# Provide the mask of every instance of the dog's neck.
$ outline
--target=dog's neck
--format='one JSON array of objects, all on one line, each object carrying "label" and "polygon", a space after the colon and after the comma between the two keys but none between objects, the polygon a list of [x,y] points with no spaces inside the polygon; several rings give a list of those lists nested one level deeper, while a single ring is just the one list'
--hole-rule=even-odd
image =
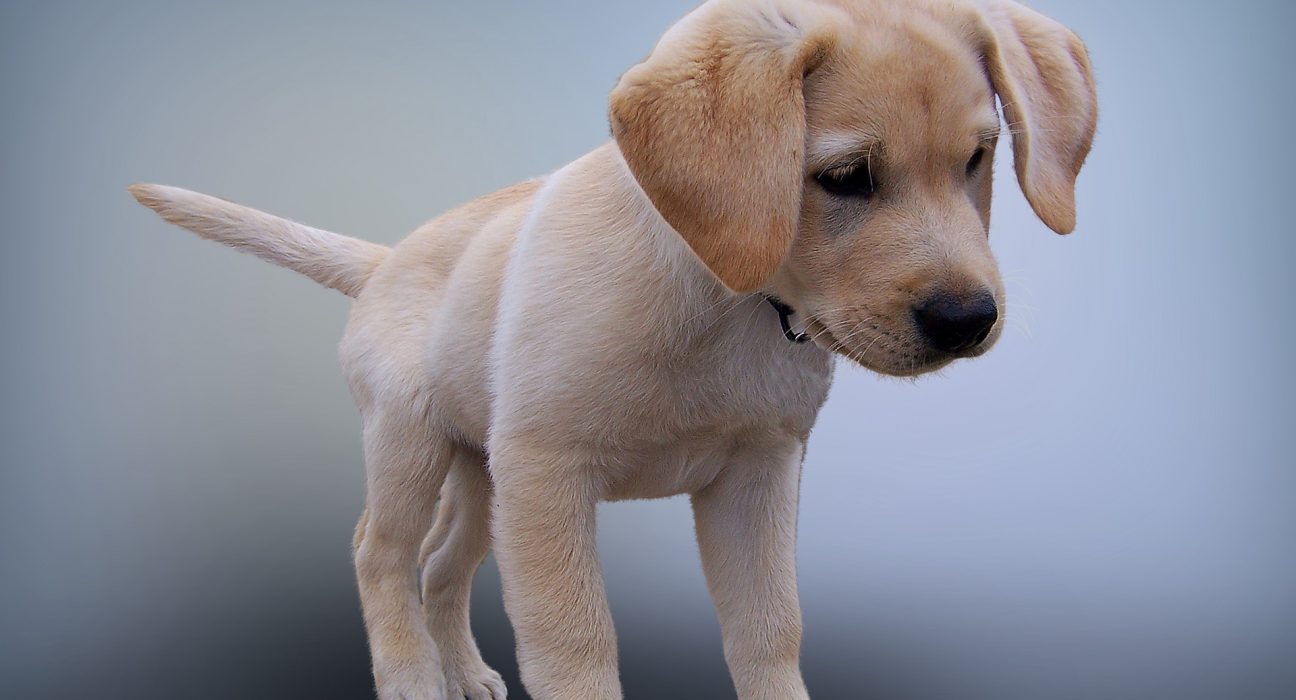
[{"label": "dog's neck", "polygon": [[[660,259],[670,261],[689,272],[678,276],[679,283],[687,288],[679,300],[681,309],[697,304],[701,310],[691,315],[690,320],[698,320],[708,327],[711,323],[705,319],[707,308],[721,308],[725,301],[721,297],[730,295],[696,255],[689,248],[683,237],[669,225],[655,208],[628,168],[615,141],[610,141],[589,155],[596,159],[605,157],[610,159],[621,186],[611,189],[629,197],[633,204],[619,197],[613,197],[615,207],[622,210],[630,208],[642,211],[642,221],[649,222],[646,227],[657,236],[658,245],[662,246]],[[798,315],[795,287],[788,276],[781,271],[765,288],[750,295],[763,299],[777,314],[776,324],[766,315],[758,315],[752,323],[771,325],[769,333],[779,333],[790,343],[799,345],[810,341],[810,336],[804,329],[796,330],[796,321],[805,321]]]}]

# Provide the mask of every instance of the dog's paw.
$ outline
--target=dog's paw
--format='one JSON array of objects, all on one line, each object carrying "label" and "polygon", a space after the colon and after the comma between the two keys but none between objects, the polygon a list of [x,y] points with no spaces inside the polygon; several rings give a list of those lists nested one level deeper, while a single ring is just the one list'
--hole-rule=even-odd
[{"label": "dog's paw", "polygon": [[477,664],[474,668],[464,669],[447,669],[449,700],[505,700],[507,693],[506,687],[500,675],[485,664]]}]

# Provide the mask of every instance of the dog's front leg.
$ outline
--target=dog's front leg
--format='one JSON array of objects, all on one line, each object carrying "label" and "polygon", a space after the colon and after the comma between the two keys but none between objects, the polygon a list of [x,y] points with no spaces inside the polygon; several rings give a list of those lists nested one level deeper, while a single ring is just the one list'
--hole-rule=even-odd
[{"label": "dog's front leg", "polygon": [[794,554],[800,470],[804,444],[797,439],[742,451],[712,484],[692,496],[694,515],[703,566],[722,629],[725,656],[740,700],[804,700],[809,697],[798,666],[802,627],[797,588]]},{"label": "dog's front leg", "polygon": [[515,632],[521,676],[529,695],[537,700],[620,700],[622,694],[618,675],[616,641],[596,549],[595,530],[598,494],[589,465],[576,463],[569,457],[498,446],[491,453],[491,470],[495,480],[494,546],[502,578],[506,608]]}]

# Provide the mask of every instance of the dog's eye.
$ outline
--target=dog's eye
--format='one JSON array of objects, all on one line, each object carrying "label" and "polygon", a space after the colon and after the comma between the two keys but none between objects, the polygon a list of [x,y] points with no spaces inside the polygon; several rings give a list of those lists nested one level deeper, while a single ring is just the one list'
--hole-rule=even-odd
[{"label": "dog's eye", "polygon": [[976,173],[983,161],[986,152],[986,148],[980,146],[974,153],[968,162],[966,168],[966,174],[970,177]]},{"label": "dog's eye", "polygon": [[870,198],[876,193],[877,183],[873,177],[870,167],[866,164],[854,165],[826,170],[815,176],[815,180],[824,190],[833,195],[843,197],[849,197]]}]

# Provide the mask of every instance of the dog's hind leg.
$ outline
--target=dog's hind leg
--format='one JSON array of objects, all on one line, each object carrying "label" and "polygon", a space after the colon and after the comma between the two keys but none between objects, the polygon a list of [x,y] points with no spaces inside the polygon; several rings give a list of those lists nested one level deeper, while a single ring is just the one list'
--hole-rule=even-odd
[{"label": "dog's hind leg", "polygon": [[365,513],[356,532],[355,561],[360,597],[371,650],[376,686],[380,700],[442,700],[445,696],[445,683],[439,651],[425,624],[419,593],[418,568],[419,546],[433,519],[437,496],[453,461],[461,458],[462,449],[451,440],[436,433],[419,413],[378,407],[364,414],[364,441],[368,488]]},{"label": "dog's hind leg", "polygon": [[449,698],[475,700],[505,700],[506,688],[500,676],[483,661],[469,625],[470,594],[474,575],[490,549],[491,486],[484,455],[464,449],[452,465],[443,489],[435,524],[424,542],[421,558],[423,562],[423,605],[430,633],[440,651]]}]

